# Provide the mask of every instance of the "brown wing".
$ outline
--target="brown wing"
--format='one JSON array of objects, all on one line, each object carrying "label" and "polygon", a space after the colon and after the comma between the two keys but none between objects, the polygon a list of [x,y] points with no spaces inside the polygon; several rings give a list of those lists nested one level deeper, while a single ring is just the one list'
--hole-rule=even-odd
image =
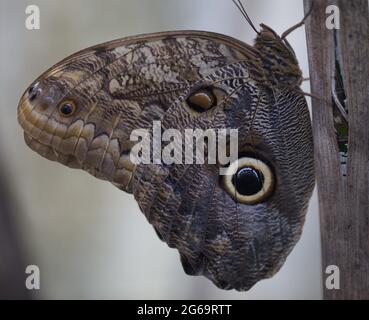
[{"label": "brown wing", "polygon": [[[257,65],[258,54],[252,47],[226,36],[205,32],[185,31],[153,34],[119,40],[89,48],[67,58],[43,74],[26,92],[20,100],[18,117],[30,147],[45,157],[75,168],[81,168],[102,179],[110,181],[122,189],[133,193],[145,215],[168,245],[178,249],[186,272],[190,274],[204,274],[221,288],[247,290],[258,280],[272,275],[281,265],[300,235],[307,204],[313,185],[313,161],[311,131],[308,112],[303,98],[296,90],[291,94],[276,89],[272,91],[256,81],[253,73],[263,76],[263,70]],[[253,204],[240,203],[238,198],[227,192],[219,175],[219,164],[193,165],[142,164],[137,166],[130,161],[129,154],[133,144],[129,138],[134,129],[142,128],[151,131],[153,120],[161,120],[162,129],[173,128],[182,131],[187,128],[237,128],[239,132],[239,149],[252,147],[253,154],[264,157],[275,175],[275,189],[273,195],[261,203]]]},{"label": "brown wing", "polygon": [[[24,130],[27,144],[37,152],[51,160],[55,160],[74,168],[83,168],[98,177],[112,182],[129,192],[131,177],[134,167],[129,160],[128,154],[132,145],[129,139],[132,129],[149,127],[153,120],[160,120],[171,105],[183,97],[194,84],[219,69],[239,61],[253,61],[257,55],[253,48],[233,38],[218,34],[198,31],[179,31],[156,33],[116,40],[95,46],[76,53],[58,63],[43,74],[27,89],[19,104],[18,119]],[[72,101],[77,106],[76,111],[72,116],[64,117],[57,110],[64,101]]]}]

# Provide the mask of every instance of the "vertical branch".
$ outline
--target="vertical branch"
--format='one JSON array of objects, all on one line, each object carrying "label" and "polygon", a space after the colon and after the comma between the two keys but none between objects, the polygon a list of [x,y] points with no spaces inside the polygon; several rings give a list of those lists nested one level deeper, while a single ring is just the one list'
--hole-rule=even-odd
[{"label": "vertical branch", "polygon": [[338,4],[341,11],[340,45],[344,72],[344,84],[347,100],[349,127],[347,179],[347,205],[349,209],[345,214],[351,230],[349,234],[350,265],[351,277],[353,292],[347,296],[351,298],[362,299],[369,299],[369,240],[368,236],[369,230],[369,133],[369,17],[368,0],[345,1],[339,0]]},{"label": "vertical branch", "polygon": [[[325,8],[329,4],[327,0],[314,1],[314,7],[311,15],[306,22],[306,32],[308,51],[310,76],[311,82],[311,91],[316,96],[321,97],[321,100],[316,99],[312,99],[313,128],[314,137],[316,172],[316,177],[318,190],[322,248],[322,254],[323,286],[324,284],[324,271],[328,265],[336,265],[341,266],[344,260],[342,256],[342,240],[340,217],[345,213],[344,190],[344,185],[340,173],[340,163],[338,155],[339,153],[336,140],[333,119],[331,96],[331,84],[334,67],[334,43],[333,32],[325,27]],[[324,290],[324,298],[336,298],[336,290],[331,291]],[[305,0],[305,12],[307,12],[312,4],[312,0]],[[342,287],[346,281],[341,281]]]},{"label": "vertical branch", "polygon": [[[333,117],[332,95],[331,91],[334,72],[335,54],[334,31],[327,28],[325,23],[327,16],[325,12],[327,6],[332,4],[332,1],[322,0],[315,0],[312,15],[306,22],[306,32],[308,48],[311,89],[313,94],[323,99],[312,99],[316,169],[321,227],[324,297],[328,299],[342,299],[369,298],[369,266],[368,223],[369,211],[368,205],[369,187],[368,175],[369,163],[369,131],[366,126],[369,121],[369,108],[365,105],[369,100],[369,66],[368,62],[369,52],[369,29],[367,0],[344,1],[338,0],[341,20],[341,29],[337,31],[339,35],[337,44],[342,54],[344,85],[348,103],[349,122],[348,173],[346,178],[341,173],[339,154]],[[324,269],[329,265],[337,265],[340,270],[340,290],[326,289]],[[312,0],[304,0],[305,12],[310,8]]]}]

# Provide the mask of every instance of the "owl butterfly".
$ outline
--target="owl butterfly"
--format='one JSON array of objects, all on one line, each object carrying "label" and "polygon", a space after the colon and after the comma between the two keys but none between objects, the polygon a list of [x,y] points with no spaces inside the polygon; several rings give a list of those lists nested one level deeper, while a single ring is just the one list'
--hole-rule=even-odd
[{"label": "owl butterfly", "polygon": [[[270,277],[278,271],[300,236],[314,183],[312,131],[305,96],[299,88],[302,77],[295,54],[285,38],[278,35],[270,28],[262,23],[253,46],[227,36],[210,32],[194,31],[163,32],[124,38],[91,47],[69,56],[46,71],[24,92],[18,107],[18,120],[23,130],[27,145],[42,156],[70,167],[82,169],[101,179],[111,182],[120,189],[133,194],[140,208],[159,236],[170,247],[178,249],[183,267],[187,274],[205,276],[221,289],[249,290],[258,280]],[[132,131],[139,128],[152,129],[154,120],[161,121],[161,130],[173,128],[182,132],[187,128],[209,129],[232,128],[238,129],[238,158],[236,171],[231,175],[219,175],[220,163],[210,164],[136,164],[131,161],[130,152],[134,144],[130,138]]]}]

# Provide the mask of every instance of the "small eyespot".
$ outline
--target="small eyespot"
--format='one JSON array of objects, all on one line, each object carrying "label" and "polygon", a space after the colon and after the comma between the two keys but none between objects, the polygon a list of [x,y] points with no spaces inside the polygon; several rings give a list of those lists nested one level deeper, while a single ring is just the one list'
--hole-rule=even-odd
[{"label": "small eyespot", "polygon": [[217,104],[217,100],[214,94],[208,89],[199,89],[201,90],[197,91],[191,95],[187,98],[187,103],[191,108],[197,112],[203,112],[207,111],[213,107]]},{"label": "small eyespot", "polygon": [[75,112],[77,108],[76,109],[76,105],[73,101],[69,100],[65,100],[67,101],[63,101],[59,106],[59,114],[64,117],[68,117],[72,116]]},{"label": "small eyespot", "polygon": [[274,176],[272,171],[268,164],[257,158],[243,157],[232,163],[228,168],[225,176],[224,177],[224,188],[232,198],[238,202],[246,204],[256,204],[266,200],[267,197],[270,196],[274,188]]}]

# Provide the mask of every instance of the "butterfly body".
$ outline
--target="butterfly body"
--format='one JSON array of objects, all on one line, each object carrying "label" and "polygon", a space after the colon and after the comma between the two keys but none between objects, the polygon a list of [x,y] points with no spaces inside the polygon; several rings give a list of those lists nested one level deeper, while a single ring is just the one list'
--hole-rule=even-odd
[{"label": "butterfly body", "polygon": [[[268,27],[263,26],[254,47],[226,36],[207,32],[191,31],[159,33],[117,40],[83,50],[61,61],[38,78],[22,96],[18,109],[18,119],[24,131],[27,144],[44,157],[71,167],[85,170],[97,177],[111,182],[119,188],[133,194],[140,208],[163,241],[179,251],[184,270],[191,275],[203,274],[221,288],[228,289],[247,290],[259,280],[273,275],[281,266],[300,236],[308,203],[314,184],[313,149],[310,120],[305,99],[298,86],[301,82],[301,73],[292,49]],[[218,173],[223,164],[167,164],[159,163],[139,164],[133,163],[130,154],[134,144],[129,137],[136,128],[144,128],[152,134],[154,121],[160,121],[162,130],[173,128],[183,133],[187,128],[204,129],[238,128],[238,142],[239,158],[263,178],[260,198],[241,192],[234,179],[226,180]],[[264,167],[253,168],[253,159],[262,163]],[[239,179],[246,176],[239,168],[237,172]],[[264,179],[272,181],[267,189]]]}]

